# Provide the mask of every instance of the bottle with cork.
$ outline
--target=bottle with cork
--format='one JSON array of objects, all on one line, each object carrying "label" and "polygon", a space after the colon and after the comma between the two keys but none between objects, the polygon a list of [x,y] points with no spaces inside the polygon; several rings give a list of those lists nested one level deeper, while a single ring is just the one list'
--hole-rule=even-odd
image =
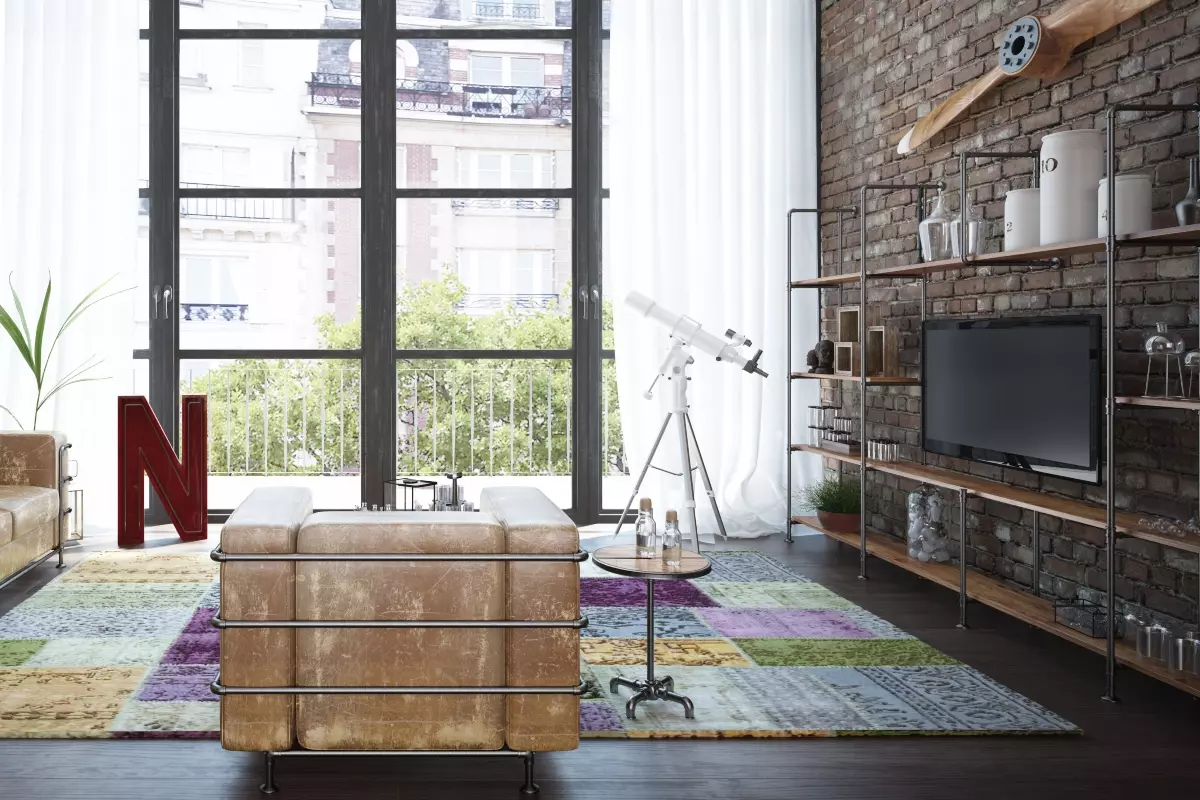
[{"label": "bottle with cork", "polygon": [[676,510],[667,510],[666,515],[666,521],[662,541],[662,558],[667,567],[680,567],[682,563],[682,535],[678,525],[678,516]]},{"label": "bottle with cork", "polygon": [[637,558],[653,558],[657,557],[658,536],[654,519],[651,499],[647,497],[642,497],[639,503],[639,512],[635,530],[636,554]]}]

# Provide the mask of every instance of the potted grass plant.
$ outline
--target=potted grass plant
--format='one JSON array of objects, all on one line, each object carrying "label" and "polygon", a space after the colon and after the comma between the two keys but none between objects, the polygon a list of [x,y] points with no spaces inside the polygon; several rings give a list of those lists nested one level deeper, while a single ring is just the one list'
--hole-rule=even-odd
[{"label": "potted grass plant", "polygon": [[803,506],[816,512],[820,524],[828,530],[845,533],[854,533],[860,530],[860,493],[858,481],[852,480],[842,480],[832,477],[826,477],[818,482],[805,487],[801,491],[801,502]]},{"label": "potted grass plant", "polygon": [[[32,429],[37,429],[40,414],[44,406],[58,393],[71,386],[87,382],[107,380],[107,377],[94,376],[90,373],[102,364],[102,360],[93,355],[55,381],[50,379],[50,362],[61,339],[69,327],[96,304],[131,290],[123,289],[103,293],[117,275],[109,277],[86,294],[69,312],[56,329],[47,326],[52,293],[52,282],[48,277],[38,313],[32,330],[24,308],[9,275],[9,284],[15,316],[0,304],[0,329],[6,333],[33,377],[36,393],[32,403]],[[0,411],[4,412],[24,431],[25,426],[15,412],[0,404]]]}]

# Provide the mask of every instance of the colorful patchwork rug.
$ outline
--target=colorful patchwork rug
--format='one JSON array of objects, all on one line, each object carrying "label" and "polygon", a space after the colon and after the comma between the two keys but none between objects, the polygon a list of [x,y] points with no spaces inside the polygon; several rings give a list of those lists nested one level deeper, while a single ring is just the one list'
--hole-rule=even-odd
[{"label": "colorful patchwork rug", "polygon": [[[581,705],[581,732],[585,738],[677,738],[782,737],[893,734],[1058,734],[1079,732],[1071,723],[927,645],[770,558],[752,551],[712,552],[713,572],[701,580],[656,583],[656,672],[672,676],[677,691],[693,699],[696,719],[688,721],[675,703],[647,702],[638,707],[636,721],[625,718],[626,689],[608,693],[611,677],[640,678],[645,673],[645,583],[610,575],[589,562],[583,564],[582,601],[589,623],[581,641],[583,677],[588,689]],[[218,699],[208,690],[217,673],[219,636],[210,623],[218,608],[217,565],[204,554],[94,553],[0,618],[0,738],[216,738],[218,725]]]}]

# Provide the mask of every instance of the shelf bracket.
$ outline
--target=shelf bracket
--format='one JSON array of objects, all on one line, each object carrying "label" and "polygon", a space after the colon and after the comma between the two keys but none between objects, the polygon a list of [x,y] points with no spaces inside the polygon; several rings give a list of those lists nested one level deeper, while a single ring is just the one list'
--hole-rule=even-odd
[{"label": "shelf bracket", "polygon": [[[985,158],[1007,159],[1016,158],[1030,158],[1034,159],[1033,188],[1040,188],[1041,165],[1039,153],[1031,151],[996,152],[988,151],[964,151],[960,156],[959,180],[960,198],[959,196],[960,218],[964,215],[967,204],[968,183],[967,178],[970,159]],[[1043,260],[1015,259],[1010,260],[989,258],[987,262],[982,264],[970,257],[965,246],[960,240],[960,259],[963,267],[1020,266],[1050,268],[1059,268],[1063,266],[1063,258],[1056,256]],[[964,235],[965,225],[960,225],[960,238]]]}]

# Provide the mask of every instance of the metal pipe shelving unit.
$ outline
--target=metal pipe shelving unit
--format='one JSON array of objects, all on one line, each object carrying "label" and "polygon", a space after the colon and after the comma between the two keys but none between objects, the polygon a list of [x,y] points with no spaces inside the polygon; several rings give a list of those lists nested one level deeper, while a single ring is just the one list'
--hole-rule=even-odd
[{"label": "metal pipe shelving unit", "polygon": [[[839,208],[793,209],[788,212],[788,451],[788,524],[786,542],[792,542],[792,525],[804,523],[792,515],[792,455],[799,447],[792,442],[793,428],[791,381],[797,376],[792,371],[793,339],[791,290],[803,287],[821,289],[857,282],[859,287],[859,407],[860,445],[858,458],[838,456],[839,474],[844,460],[859,466],[861,523],[859,533],[860,579],[865,579],[868,545],[866,513],[867,433],[866,399],[867,388],[865,334],[868,278],[920,277],[920,322],[927,320],[927,272],[995,265],[1059,267],[1067,255],[1104,250],[1106,258],[1105,287],[1105,477],[1106,603],[1107,619],[1115,622],[1115,537],[1133,532],[1118,530],[1115,491],[1115,410],[1117,405],[1184,408],[1200,412],[1200,402],[1152,401],[1135,397],[1117,397],[1115,369],[1115,267],[1121,246],[1197,247],[1198,282],[1200,278],[1200,230],[1193,226],[1166,230],[1167,236],[1155,231],[1117,236],[1115,180],[1108,181],[1108,234],[1102,241],[1066,243],[1057,248],[1040,247],[1026,257],[998,258],[994,255],[982,260],[964,254],[954,262],[938,262],[925,268],[890,269],[878,275],[866,270],[866,210],[869,191],[918,190],[919,220],[924,215],[924,190],[942,185],[921,183],[867,184],[859,189],[859,206]],[[839,253],[841,252],[843,215],[851,213],[859,218],[859,268],[857,278],[847,275],[834,282],[821,276],[822,239],[818,225],[817,280],[792,281],[793,254],[792,218],[799,213],[838,213]],[[1200,104],[1128,104],[1114,104],[1107,109],[1106,175],[1115,175],[1117,115],[1123,112],[1159,113],[1195,112],[1200,138]],[[960,541],[958,560],[959,627],[967,627],[968,588],[966,563],[967,501],[972,489],[958,485]],[[980,158],[1038,158],[1034,152],[965,151],[959,155],[960,209],[967,198],[969,161]],[[1105,647],[1106,665],[1105,700],[1116,701],[1117,650],[1114,624],[1109,624]],[[1041,516],[1053,510],[1035,507],[1033,527],[1034,558],[1032,595],[1040,598]],[[1165,681],[1160,673],[1141,666],[1141,671]],[[1040,164],[1036,165],[1033,177],[1035,187],[1039,184]],[[1131,656],[1122,654],[1122,661],[1130,664]],[[1197,597],[1197,613],[1200,620],[1200,601]]]},{"label": "metal pipe shelving unit", "polygon": [[[1194,112],[1197,118],[1197,138],[1200,145],[1200,103],[1182,104],[1152,104],[1118,103],[1109,106],[1106,113],[1106,166],[1107,216],[1105,293],[1105,460],[1106,554],[1106,610],[1107,616],[1105,701],[1117,702],[1116,686],[1115,597],[1115,545],[1117,535],[1115,493],[1115,429],[1116,389],[1115,360],[1115,266],[1121,242],[1117,239],[1116,172],[1116,136],[1117,114],[1128,111],[1147,113]],[[1197,260],[1200,267],[1200,240],[1179,242],[1182,246],[1198,247]],[[1200,612],[1200,595],[1196,601]]]}]

